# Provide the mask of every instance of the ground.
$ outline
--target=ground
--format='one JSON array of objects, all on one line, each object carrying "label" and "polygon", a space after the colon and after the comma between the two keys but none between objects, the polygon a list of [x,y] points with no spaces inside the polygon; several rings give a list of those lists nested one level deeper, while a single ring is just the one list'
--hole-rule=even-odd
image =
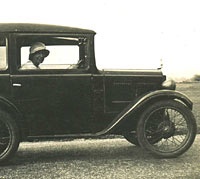
[{"label": "ground", "polygon": [[193,112],[197,122],[198,128],[198,132],[200,132],[200,82],[196,82],[192,83],[178,83],[177,86],[176,90],[181,92],[185,94],[192,100],[193,104]]},{"label": "ground", "polygon": [[198,178],[200,175],[200,157],[199,153],[200,145],[200,135],[198,135],[192,147],[187,152],[175,159],[158,159],[152,156],[152,155],[129,143],[124,138],[106,139],[98,139],[66,141],[43,142],[27,143],[29,142],[22,143],[16,156],[9,164],[9,166],[1,166],[0,173],[0,178],[11,179],[13,178],[18,179],[25,179],[29,178],[34,179],[42,178],[46,179],[50,178],[73,179],[113,179],[148,179],[157,178],[161,179],[176,178],[184,179],[193,178]]}]

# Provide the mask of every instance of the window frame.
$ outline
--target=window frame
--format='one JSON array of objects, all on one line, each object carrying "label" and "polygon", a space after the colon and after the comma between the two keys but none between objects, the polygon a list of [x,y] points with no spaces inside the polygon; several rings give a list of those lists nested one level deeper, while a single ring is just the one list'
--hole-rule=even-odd
[{"label": "window frame", "polygon": [[[66,34],[60,33],[58,34],[50,33],[44,34],[46,33],[33,33],[35,34],[29,33],[23,33],[21,34],[15,34],[15,38],[16,38],[15,42],[16,46],[16,54],[17,58],[15,63],[16,63],[16,72],[22,74],[29,74],[27,73],[35,74],[39,73],[44,74],[53,73],[86,73],[89,71],[90,67],[90,61],[88,57],[90,52],[89,51],[89,43],[88,36],[85,34]],[[30,69],[22,70],[20,69],[21,65],[21,49],[22,45],[20,41],[23,39],[24,40],[26,40],[28,38],[33,38],[31,37],[39,38],[39,39],[56,37],[67,38],[74,38],[78,39],[78,43],[79,51],[80,58],[83,58],[86,62],[86,68],[74,69]]]},{"label": "window frame", "polygon": [[6,41],[5,48],[5,56],[6,54],[5,61],[5,67],[4,68],[0,68],[0,72],[4,72],[8,70],[8,37],[4,34],[0,34],[0,38],[1,37],[5,38],[5,43]]}]

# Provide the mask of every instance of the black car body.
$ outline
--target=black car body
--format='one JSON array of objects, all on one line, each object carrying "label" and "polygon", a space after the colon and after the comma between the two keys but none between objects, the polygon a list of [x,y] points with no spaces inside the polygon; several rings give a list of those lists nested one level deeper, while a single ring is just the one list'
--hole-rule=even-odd
[{"label": "black car body", "polygon": [[[149,148],[141,140],[137,133],[140,129],[142,124],[138,124],[142,115],[147,108],[161,101],[173,101],[179,103],[191,113],[189,117],[193,127],[191,128],[187,146],[182,146],[188,149],[193,142],[196,131],[196,126],[194,118],[191,112],[192,108],[192,102],[184,95],[176,91],[174,82],[166,82],[166,76],[163,75],[160,69],[152,70],[98,70],[95,63],[94,42],[95,31],[69,27],[49,25],[33,24],[0,24],[0,60],[0,109],[7,120],[12,122],[1,121],[4,129],[8,125],[6,132],[2,132],[2,137],[0,134],[0,149],[2,144],[2,151],[0,157],[1,162],[7,161],[17,149],[19,142],[35,138],[84,137],[97,136],[111,134],[119,134],[124,136],[131,142],[130,133],[134,140],[132,143],[140,145],[145,148]],[[35,42],[41,42],[45,44],[47,49],[49,49],[51,58],[40,65],[40,69],[21,69],[22,65],[28,58],[29,48]],[[166,157],[175,157],[169,151],[167,155],[155,154]],[[172,136],[176,128],[173,123],[173,130],[167,132]],[[177,110],[181,113],[184,110]],[[185,148],[180,154],[186,150]]]}]

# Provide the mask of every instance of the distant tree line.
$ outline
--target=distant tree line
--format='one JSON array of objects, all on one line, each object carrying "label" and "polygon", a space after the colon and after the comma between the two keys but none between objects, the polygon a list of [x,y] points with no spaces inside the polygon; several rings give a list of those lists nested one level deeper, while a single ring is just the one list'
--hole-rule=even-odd
[{"label": "distant tree line", "polygon": [[199,74],[195,74],[192,78],[192,81],[200,81],[200,75]]}]

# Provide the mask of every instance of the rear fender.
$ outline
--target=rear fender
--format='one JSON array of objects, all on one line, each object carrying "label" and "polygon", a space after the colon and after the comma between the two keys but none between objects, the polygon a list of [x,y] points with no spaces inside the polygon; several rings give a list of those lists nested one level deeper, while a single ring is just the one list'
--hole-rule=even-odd
[{"label": "rear fender", "polygon": [[25,130],[22,130],[25,128],[26,124],[24,122],[26,121],[23,121],[23,118],[21,113],[15,105],[7,99],[1,96],[0,97],[0,109],[4,110],[5,111],[11,115],[16,122],[16,123],[18,126],[20,130],[21,137],[23,138],[24,135],[25,137]]},{"label": "rear fender", "polygon": [[158,90],[156,91],[150,92],[146,94],[141,96],[128,105],[121,113],[119,113],[109,125],[109,126],[98,134],[104,134],[111,133],[116,130],[114,129],[119,129],[122,124],[123,123],[127,120],[130,115],[134,115],[135,114],[141,109],[142,109],[148,105],[149,105],[155,102],[155,101],[162,100],[176,99],[179,100],[187,106],[192,110],[193,103],[192,102],[187,96],[177,91],[169,90]]}]

